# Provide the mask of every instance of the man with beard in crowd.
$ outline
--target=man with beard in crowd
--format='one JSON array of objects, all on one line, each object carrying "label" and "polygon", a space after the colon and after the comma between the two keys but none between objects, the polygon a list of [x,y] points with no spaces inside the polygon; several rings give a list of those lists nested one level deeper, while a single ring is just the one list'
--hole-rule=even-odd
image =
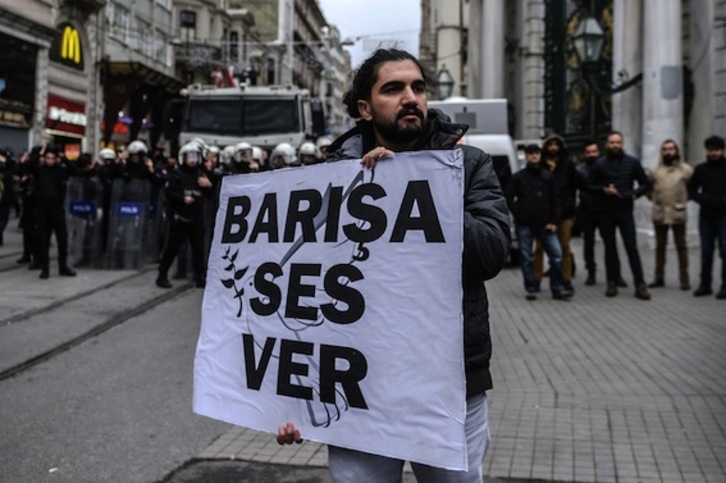
[{"label": "man with beard in crowd", "polygon": [[[568,154],[564,140],[561,136],[554,134],[546,138],[543,144],[541,167],[550,171],[554,176],[559,195],[560,213],[560,220],[557,226],[556,234],[561,250],[562,257],[561,268],[561,277],[564,290],[568,293],[574,293],[572,282],[574,267],[574,259],[570,247],[570,243],[575,214],[577,185],[577,175],[574,164]],[[538,238],[534,255],[534,280],[538,286],[541,282],[543,275],[543,248]]]},{"label": "man with beard in crowd", "polygon": [[653,282],[649,284],[649,288],[659,288],[665,285],[664,269],[666,260],[666,250],[669,227],[673,232],[678,257],[680,288],[684,290],[690,290],[688,252],[686,241],[686,228],[688,192],[688,184],[693,172],[693,168],[681,160],[678,145],[674,140],[668,139],[661,144],[661,161],[647,172],[652,185],[652,190],[647,194],[652,203],[652,217],[656,238],[655,261],[655,272]]},{"label": "man with beard in crowd", "polygon": [[[492,387],[489,365],[491,349],[488,315],[488,302],[484,281],[493,278],[504,266],[508,258],[510,242],[508,209],[495,174],[491,157],[476,148],[457,144],[468,127],[452,123],[439,111],[427,108],[427,76],[419,61],[407,52],[395,49],[378,49],[361,66],[354,77],[352,89],[346,94],[344,101],[351,117],[359,120],[357,126],[336,140],[328,150],[328,160],[361,159],[364,166],[372,168],[379,162],[399,162],[395,160],[381,161],[403,151],[462,149],[464,162],[463,265],[462,281],[463,285],[464,343],[467,405],[465,428],[469,467],[467,471],[452,471],[416,463],[410,463],[419,481],[481,482],[483,477],[483,460],[489,441],[486,391]],[[404,465],[403,460],[332,446],[328,446],[329,467],[333,481],[400,481]],[[279,426],[277,443],[284,444],[301,441],[301,436],[293,422]]]},{"label": "man with beard in crowd", "polygon": [[690,197],[700,205],[699,226],[701,253],[701,270],[699,286],[693,296],[703,296],[712,294],[713,253],[717,239],[721,262],[721,287],[715,298],[722,300],[726,298],[726,159],[724,155],[725,142],[723,138],[718,136],[711,136],[704,141],[707,154],[707,162],[698,165],[695,169],[689,188]]},{"label": "man with beard in crowd", "polygon": [[618,295],[617,279],[618,275],[616,232],[618,228],[625,247],[635,284],[635,296],[641,300],[651,300],[645,283],[641,261],[637,245],[637,238],[633,213],[634,201],[648,192],[650,183],[639,160],[625,153],[623,149],[623,135],[615,130],[606,137],[605,155],[596,162],[590,171],[589,189],[600,196],[601,213],[600,218],[600,228],[605,247],[607,285],[606,296],[611,297]]}]

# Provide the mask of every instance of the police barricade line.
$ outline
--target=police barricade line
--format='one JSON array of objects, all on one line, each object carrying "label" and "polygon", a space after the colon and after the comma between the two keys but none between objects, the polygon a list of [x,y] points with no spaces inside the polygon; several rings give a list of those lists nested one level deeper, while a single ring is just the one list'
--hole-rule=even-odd
[{"label": "police barricade line", "polygon": [[96,177],[88,177],[72,176],[68,180],[66,202],[66,217],[68,232],[68,254],[70,265],[77,267],[87,267],[98,268],[102,265],[101,248],[101,235],[103,215],[103,202],[104,190],[101,181]]},{"label": "police barricade line", "polygon": [[123,179],[117,179],[112,182],[109,221],[108,245],[105,264],[106,268],[125,269],[139,269],[146,262],[146,256],[144,252],[144,239],[148,222],[151,191],[150,183],[146,180],[140,179],[127,180]]}]

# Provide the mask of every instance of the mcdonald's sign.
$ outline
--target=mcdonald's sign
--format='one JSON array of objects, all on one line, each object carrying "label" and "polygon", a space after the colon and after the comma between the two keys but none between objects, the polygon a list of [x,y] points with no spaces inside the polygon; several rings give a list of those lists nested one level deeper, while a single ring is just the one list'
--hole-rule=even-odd
[{"label": "mcdonald's sign", "polygon": [[50,52],[50,59],[65,65],[82,70],[84,69],[84,62],[82,45],[79,30],[69,23],[63,23],[58,28],[58,34],[51,47]]}]

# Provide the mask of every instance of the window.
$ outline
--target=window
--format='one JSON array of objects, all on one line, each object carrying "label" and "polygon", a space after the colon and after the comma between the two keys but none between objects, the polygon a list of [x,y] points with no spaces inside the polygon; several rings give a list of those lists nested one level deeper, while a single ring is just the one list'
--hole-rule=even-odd
[{"label": "window", "polygon": [[235,135],[257,135],[286,133],[299,131],[299,122],[296,99],[205,99],[191,101],[187,111],[186,122],[188,131]]},{"label": "window", "polygon": [[237,62],[238,60],[239,35],[237,31],[231,31],[229,34],[230,53],[230,57],[233,62]]},{"label": "window", "polygon": [[136,20],[137,30],[136,35],[137,49],[151,58],[154,54],[154,46],[152,42],[152,30],[151,25],[147,22],[137,18]]},{"label": "window", "polygon": [[179,12],[180,30],[180,36],[183,41],[188,42],[193,41],[196,37],[196,13],[193,11],[183,10]]},{"label": "window", "polygon": [[163,63],[169,65],[167,57],[167,42],[166,35],[160,30],[155,30],[154,47],[154,56],[155,60]]},{"label": "window", "polygon": [[128,43],[129,39],[130,13],[128,9],[116,3],[111,3],[108,13],[110,28],[110,35],[123,43]]}]

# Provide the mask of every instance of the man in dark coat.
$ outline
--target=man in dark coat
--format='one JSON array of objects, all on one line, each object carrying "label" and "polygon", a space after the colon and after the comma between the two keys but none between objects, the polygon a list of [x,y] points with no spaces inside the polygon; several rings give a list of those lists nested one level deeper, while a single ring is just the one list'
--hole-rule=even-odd
[{"label": "man in dark coat", "polygon": [[535,300],[539,287],[539,282],[535,279],[532,247],[535,239],[539,241],[549,259],[550,271],[550,285],[553,298],[563,300],[572,296],[572,292],[565,287],[562,275],[562,253],[557,234],[561,219],[561,208],[560,189],[554,174],[549,170],[542,167],[540,147],[534,143],[525,147],[526,167],[514,174],[507,190],[507,200],[510,210],[514,216],[519,244],[520,260],[527,300]]},{"label": "man in dark coat", "polygon": [[617,259],[616,228],[620,231],[636,286],[635,295],[640,300],[649,300],[650,296],[645,283],[640,255],[638,251],[635,224],[633,215],[634,201],[649,192],[651,184],[639,160],[625,153],[623,149],[623,137],[621,133],[614,131],[607,136],[605,149],[606,155],[598,160],[590,170],[589,190],[599,197],[601,209],[600,228],[605,247],[607,283],[606,296],[611,297],[616,296],[618,292],[617,280],[619,271]]},{"label": "man in dark coat", "polygon": [[[562,253],[561,274],[563,286],[568,292],[574,292],[572,281],[574,270],[574,258],[570,248],[570,243],[574,222],[576,205],[577,177],[575,166],[569,155],[563,138],[556,133],[547,137],[543,142],[541,167],[551,172],[554,176],[559,196],[561,217],[557,227],[557,236]],[[541,244],[537,242],[534,257],[534,277],[538,285],[543,277],[543,250]]]},{"label": "man in dark coat", "polygon": [[[427,109],[427,77],[419,62],[409,53],[394,49],[376,50],[360,67],[344,100],[350,116],[360,120],[357,126],[337,140],[329,147],[327,160],[362,158],[363,165],[370,168],[380,161],[402,151],[462,149],[464,159],[464,217],[462,281],[463,285],[464,342],[467,408],[465,425],[469,466],[468,471],[458,472],[412,463],[416,475],[429,481],[482,481],[483,459],[489,442],[486,393],[492,386],[489,364],[491,349],[488,315],[488,302],[484,281],[495,277],[507,261],[510,246],[509,217],[507,207],[489,155],[475,148],[457,144],[467,129],[464,125],[451,124],[441,112]],[[333,481],[391,481],[401,478],[404,461],[331,446],[329,450],[329,466]],[[300,434],[292,422],[278,428],[278,442],[282,444],[300,440]]]},{"label": "man in dark coat", "polygon": [[696,167],[689,186],[690,197],[700,205],[699,226],[701,253],[701,266],[700,285],[694,293],[695,296],[703,296],[712,294],[713,253],[717,240],[721,264],[721,285],[716,297],[721,300],[726,299],[726,158],[724,154],[725,143],[723,138],[716,136],[712,136],[705,140],[705,146],[707,153],[707,161]]},{"label": "man in dark coat", "polygon": [[67,241],[68,235],[65,215],[64,204],[68,175],[65,166],[61,164],[57,150],[50,146],[45,148],[42,163],[33,174],[36,186],[36,204],[35,209],[39,230],[39,254],[41,269],[40,279],[45,279],[49,278],[49,253],[51,236],[54,232],[56,238],[59,274],[63,276],[76,276],[76,272],[67,265]]}]

